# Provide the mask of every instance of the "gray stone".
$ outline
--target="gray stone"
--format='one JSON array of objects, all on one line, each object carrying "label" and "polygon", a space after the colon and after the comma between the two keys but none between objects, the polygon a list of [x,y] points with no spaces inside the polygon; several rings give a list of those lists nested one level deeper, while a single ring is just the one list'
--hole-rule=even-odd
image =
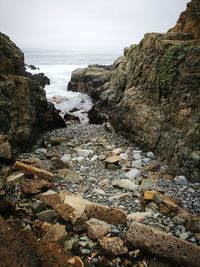
[{"label": "gray stone", "polygon": [[135,184],[132,180],[128,179],[121,179],[119,180],[114,180],[112,183],[112,185],[120,188],[126,189],[130,191],[134,191],[138,189],[139,186]]},{"label": "gray stone", "polygon": [[178,185],[183,186],[187,186],[188,184],[187,178],[184,176],[177,176],[174,178],[174,182]]},{"label": "gray stone", "polygon": [[59,215],[58,214],[55,210],[44,210],[46,211],[42,211],[36,214],[36,216],[40,219],[38,220],[49,222],[53,222],[58,219]]},{"label": "gray stone", "polygon": [[138,169],[134,168],[124,174],[127,178],[134,180],[136,180],[140,178],[140,171]]}]

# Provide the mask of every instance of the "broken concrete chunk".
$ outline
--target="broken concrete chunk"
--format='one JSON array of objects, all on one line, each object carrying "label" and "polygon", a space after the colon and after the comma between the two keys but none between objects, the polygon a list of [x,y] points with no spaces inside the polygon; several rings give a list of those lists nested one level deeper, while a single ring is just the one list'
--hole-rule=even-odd
[{"label": "broken concrete chunk", "polygon": [[86,207],[85,212],[89,219],[90,218],[94,218],[99,219],[111,224],[116,225],[120,224],[125,222],[127,218],[127,213],[123,210],[119,208],[113,207],[109,207],[94,203],[90,203],[86,205]]},{"label": "broken concrete chunk", "polygon": [[168,235],[156,229],[139,223],[133,222],[129,228],[126,235],[126,239],[133,247],[142,249],[156,257],[167,260],[169,262],[176,263],[180,265],[189,266],[193,267],[200,266],[200,247],[179,239],[170,235]]},{"label": "broken concrete chunk", "polygon": [[18,161],[17,160],[14,166],[16,168],[23,171],[25,173],[27,173],[33,176],[38,178],[39,179],[43,179],[48,181],[52,181],[54,178],[54,174],[49,172],[36,167],[31,166]]}]

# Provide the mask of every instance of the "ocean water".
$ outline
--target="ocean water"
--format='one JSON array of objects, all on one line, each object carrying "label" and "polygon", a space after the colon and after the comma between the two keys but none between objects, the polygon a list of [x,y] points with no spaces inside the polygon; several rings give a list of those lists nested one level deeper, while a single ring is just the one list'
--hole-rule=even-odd
[{"label": "ocean water", "polygon": [[[92,106],[92,101],[88,95],[76,92],[67,91],[67,85],[70,80],[72,71],[78,68],[86,67],[90,64],[97,64],[110,65],[121,55],[117,54],[112,54],[98,53],[94,54],[80,52],[60,51],[51,51],[32,49],[24,49],[25,63],[29,65],[31,64],[36,66],[40,70],[32,70],[28,69],[26,70],[32,73],[37,73],[42,72],[49,77],[51,84],[45,86],[46,95],[48,100],[54,103],[55,107],[61,111],[60,115],[64,116],[65,113],[70,111],[75,108],[79,110],[73,113],[78,116],[82,122],[87,122],[87,112]],[[56,99],[61,99],[62,100],[59,104],[54,101]]]}]

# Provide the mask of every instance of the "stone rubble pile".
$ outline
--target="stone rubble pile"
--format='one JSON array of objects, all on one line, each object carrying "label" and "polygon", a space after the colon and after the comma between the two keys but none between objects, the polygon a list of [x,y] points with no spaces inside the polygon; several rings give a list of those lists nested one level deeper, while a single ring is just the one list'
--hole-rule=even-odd
[{"label": "stone rubble pile", "polygon": [[[200,183],[193,184],[184,176],[173,177],[167,166],[157,160],[152,152],[144,152],[117,134],[110,132],[102,125],[84,125],[73,123],[67,128],[51,131],[43,136],[42,145],[32,153],[19,155],[14,165],[10,166],[2,165],[0,172],[0,212],[8,224],[17,221],[24,233],[30,232],[36,238],[39,250],[40,246],[52,246],[52,242],[58,245],[65,256],[67,266],[182,266],[198,266],[200,262],[200,216],[199,203]],[[183,195],[183,190],[187,197]]]}]

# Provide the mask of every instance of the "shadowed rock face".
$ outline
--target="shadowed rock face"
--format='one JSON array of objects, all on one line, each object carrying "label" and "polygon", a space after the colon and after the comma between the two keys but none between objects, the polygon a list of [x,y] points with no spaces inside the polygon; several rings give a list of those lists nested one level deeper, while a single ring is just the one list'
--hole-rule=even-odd
[{"label": "shadowed rock face", "polygon": [[[124,56],[116,61],[109,81],[95,90],[99,92],[99,98],[90,113],[91,122],[100,121],[99,117],[107,115],[114,128],[147,150],[152,150],[163,160],[169,163],[174,173],[186,175],[191,180],[199,180],[200,174],[200,105],[200,47],[198,44],[198,34],[193,26],[187,34],[182,30],[179,32],[171,32],[164,34],[151,33],[145,35],[143,40],[138,45],[134,45],[124,50]],[[185,14],[190,14],[189,10],[195,5],[198,8],[194,10],[190,19],[196,26],[200,19],[198,15],[200,11],[199,5],[199,1],[191,1]],[[86,84],[85,92],[88,90]]]},{"label": "shadowed rock face", "polygon": [[[65,124],[55,109],[53,105],[47,102],[45,91],[41,85],[41,82],[34,79],[30,76],[28,78],[24,68],[24,59],[23,54],[9,38],[0,32],[0,140],[7,140],[11,145],[14,150],[21,151],[30,149],[42,131],[65,126]],[[4,158],[9,159],[13,153],[8,153],[0,153],[0,158]],[[4,149],[0,151],[4,151],[8,152],[8,147],[5,149],[5,142],[2,142]]]}]

